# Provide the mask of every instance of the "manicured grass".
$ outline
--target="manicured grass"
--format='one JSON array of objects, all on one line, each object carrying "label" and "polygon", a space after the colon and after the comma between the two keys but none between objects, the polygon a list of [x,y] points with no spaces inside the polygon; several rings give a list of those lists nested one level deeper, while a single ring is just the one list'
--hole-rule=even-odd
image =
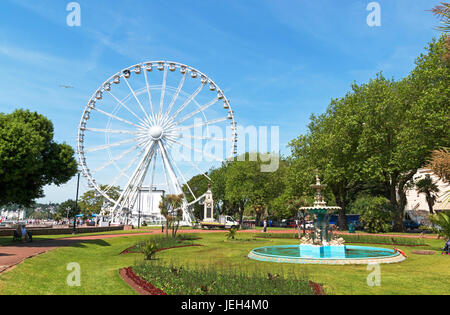
[{"label": "manicured grass", "polygon": [[[367,277],[372,271],[367,271],[367,266],[361,265],[332,266],[324,265],[296,265],[294,270],[299,275],[306,273],[310,280],[323,284],[328,294],[450,294],[450,256],[440,256],[440,250],[444,242],[440,240],[424,240],[429,246],[422,249],[435,250],[437,254],[429,256],[411,254],[413,250],[421,249],[421,247],[400,247],[409,257],[405,262],[390,265],[386,264],[381,265],[381,287],[368,287],[367,282]],[[183,257],[183,263],[198,264],[226,265],[230,264],[234,266],[246,267],[250,270],[256,269],[260,271],[282,274],[288,264],[284,264],[256,261],[245,258],[252,248],[264,246],[298,244],[298,240],[289,240],[277,239],[260,242],[237,241],[228,243],[224,241],[224,234],[214,234],[196,242],[207,245],[203,247],[187,248],[159,253],[157,257],[175,261],[180,260],[176,257]],[[393,248],[388,245],[369,245],[375,247]],[[238,236],[244,238],[244,234]]]},{"label": "manicured grass", "polygon": [[[87,241],[76,246],[57,249],[25,261],[9,272],[0,275],[0,294],[10,295],[23,294],[29,294],[50,295],[54,294],[69,295],[124,294],[128,295],[136,293],[120,278],[119,269],[134,264],[138,257],[134,255],[120,255],[118,254],[138,241],[148,238],[148,236],[131,236],[104,240]],[[68,263],[77,262],[81,268],[81,287],[71,287],[67,285],[66,280],[71,271],[66,270]]]},{"label": "manicured grass", "polygon": [[[70,234],[54,235],[41,235],[33,236],[33,242],[36,242],[44,240],[61,239],[65,238],[69,238],[81,236],[109,235],[128,234],[132,235],[133,234],[150,233],[154,231],[151,229],[135,229],[133,230],[124,230],[110,231],[91,233],[82,233],[74,235]],[[0,236],[0,246],[4,246],[15,245],[20,244],[20,242],[12,242],[12,236]]]},{"label": "manicured grass", "polygon": [[[422,249],[437,251],[435,255],[416,255],[411,252],[423,247],[400,247],[410,258],[399,264],[381,265],[381,287],[371,287],[367,285],[367,278],[371,272],[363,265],[330,266],[326,265],[297,265],[262,262],[248,259],[247,255],[253,248],[274,245],[298,244],[298,240],[288,239],[254,239],[248,234],[238,234],[237,240],[227,241],[224,233],[202,233],[194,243],[204,245],[200,247],[186,247],[164,251],[156,254],[157,261],[180,266],[214,266],[218,268],[237,268],[259,273],[286,276],[294,274],[299,278],[305,276],[310,280],[324,285],[327,294],[450,294],[450,256],[440,256],[440,249],[445,242],[441,240],[424,240],[429,246]],[[13,270],[0,276],[0,294],[135,294],[120,278],[118,272],[119,268],[137,264],[143,260],[143,254],[118,255],[125,249],[153,236],[143,236],[132,235],[125,237],[88,242],[76,247],[61,248],[25,261]],[[69,273],[65,268],[69,262],[79,262],[82,270],[82,280],[81,287],[67,287],[66,278]],[[377,247],[391,248],[391,245],[370,245]]]}]

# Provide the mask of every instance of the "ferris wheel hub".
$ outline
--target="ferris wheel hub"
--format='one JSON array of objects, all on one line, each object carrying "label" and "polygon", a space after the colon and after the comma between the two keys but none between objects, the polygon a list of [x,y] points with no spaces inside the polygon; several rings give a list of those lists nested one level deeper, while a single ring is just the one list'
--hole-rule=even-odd
[{"label": "ferris wheel hub", "polygon": [[149,133],[153,140],[158,140],[162,138],[164,130],[163,129],[161,126],[154,126],[150,128]]}]

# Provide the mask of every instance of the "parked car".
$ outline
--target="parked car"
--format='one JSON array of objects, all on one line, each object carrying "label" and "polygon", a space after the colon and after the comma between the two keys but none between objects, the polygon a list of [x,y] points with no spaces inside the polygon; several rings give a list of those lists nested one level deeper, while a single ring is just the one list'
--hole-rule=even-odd
[{"label": "parked car", "polygon": [[280,225],[280,227],[285,228],[295,228],[296,226],[296,221],[292,219],[283,219]]},{"label": "parked car", "polygon": [[404,228],[407,230],[413,230],[418,229],[421,225],[418,223],[412,220],[404,220],[403,223]]}]

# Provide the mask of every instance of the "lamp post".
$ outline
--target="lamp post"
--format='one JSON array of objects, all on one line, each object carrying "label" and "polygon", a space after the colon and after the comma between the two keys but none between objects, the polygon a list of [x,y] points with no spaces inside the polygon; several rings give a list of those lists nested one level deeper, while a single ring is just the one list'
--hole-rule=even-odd
[{"label": "lamp post", "polygon": [[140,229],[140,225],[141,213],[141,192],[142,192],[140,188],[138,188],[138,193],[139,191],[138,196],[138,230]]},{"label": "lamp post", "polygon": [[74,212],[74,216],[73,233],[71,234],[76,234],[76,227],[77,223],[76,219],[76,215],[78,208],[78,203],[79,191],[80,175],[80,171],[78,171],[77,184],[76,198],[75,203],[75,207],[76,207]]}]

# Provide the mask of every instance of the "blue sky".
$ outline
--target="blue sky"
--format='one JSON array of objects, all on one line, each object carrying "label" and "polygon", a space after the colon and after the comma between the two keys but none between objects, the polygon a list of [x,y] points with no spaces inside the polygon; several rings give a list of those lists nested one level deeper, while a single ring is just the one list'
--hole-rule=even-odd
[{"label": "blue sky", "polygon": [[[55,126],[55,140],[75,146],[77,127],[83,108],[93,92],[108,77],[123,68],[147,60],[175,60],[192,66],[208,74],[223,88],[230,99],[238,122],[244,125],[280,126],[280,148],[285,155],[289,152],[286,146],[289,141],[305,131],[310,114],[323,112],[332,98],[343,97],[354,81],[364,83],[381,70],[387,77],[402,78],[413,68],[415,59],[430,40],[439,34],[434,28],[438,22],[428,10],[439,2],[428,0],[381,0],[381,27],[369,27],[366,22],[368,0],[170,0],[123,0],[77,1],[81,6],[81,27],[69,27],[66,23],[68,1],[58,0],[2,0],[0,6],[0,112],[10,112],[15,108],[26,108],[37,111],[51,119]],[[63,186],[46,188],[47,197],[39,201],[62,201],[75,196],[75,179]],[[59,85],[72,85],[75,89],[64,89]]]}]

